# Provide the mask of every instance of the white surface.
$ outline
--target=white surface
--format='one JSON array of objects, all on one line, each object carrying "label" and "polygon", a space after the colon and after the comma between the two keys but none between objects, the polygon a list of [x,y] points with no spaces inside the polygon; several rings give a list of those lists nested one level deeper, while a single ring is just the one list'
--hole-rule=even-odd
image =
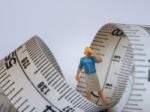
[{"label": "white surface", "polygon": [[74,88],[75,84],[75,76],[78,65],[80,58],[83,54],[84,47],[90,45],[93,38],[100,27],[106,23],[111,22],[117,23],[136,24],[150,24],[150,18],[149,14],[150,6],[150,0],[123,0],[89,0],[45,0],[12,0],[14,1],[6,0],[1,0],[0,3],[0,58],[2,58],[31,37],[36,34],[42,38],[53,52],[67,80]]}]

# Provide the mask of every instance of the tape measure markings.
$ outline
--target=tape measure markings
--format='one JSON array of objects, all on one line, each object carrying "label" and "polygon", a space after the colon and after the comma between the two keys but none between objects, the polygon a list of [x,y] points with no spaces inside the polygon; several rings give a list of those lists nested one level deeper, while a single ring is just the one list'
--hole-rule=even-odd
[{"label": "tape measure markings", "polygon": [[[4,89],[5,94],[6,93],[6,96],[9,96],[16,89],[13,87],[14,86],[15,82],[12,82],[6,89]],[[11,89],[11,90],[10,89]],[[9,90],[10,90],[10,91]],[[9,92],[8,92],[9,91]]]},{"label": "tape measure markings", "polygon": [[[25,109],[29,108],[29,105],[27,105],[27,106],[23,108],[22,105],[23,106],[29,101],[27,99],[23,100],[21,104],[17,106],[18,111],[21,107],[24,109],[21,111],[27,110]],[[20,99],[16,101],[18,102],[14,102],[17,103],[15,105],[19,102],[20,102],[22,98],[18,98]],[[90,106],[86,106],[88,109],[88,111],[91,107]],[[12,89],[10,93],[11,93],[11,95],[14,90],[14,89],[13,87],[13,91]],[[19,60],[17,56],[17,53],[16,55],[18,62]],[[20,66],[22,65],[20,64],[19,62]],[[25,50],[24,49],[24,51],[25,51]],[[22,69],[23,69],[23,68],[22,67]],[[28,78],[28,80],[29,80],[29,79]],[[83,106],[84,106],[84,105],[83,104]],[[93,108],[92,107],[92,109],[93,109]]]},{"label": "tape measure markings", "polygon": [[4,86],[7,86],[10,82],[10,80],[9,80],[1,86],[2,89],[6,87]]},{"label": "tape measure markings", "polygon": [[[63,83],[58,86],[59,87],[60,85],[60,88],[56,90],[59,92],[58,90],[63,89],[63,91],[60,92],[65,92],[68,91],[69,85],[68,87],[67,83]],[[51,79],[51,84],[52,82],[56,81],[56,77],[56,75],[51,75],[51,77],[47,77],[50,79]],[[61,87],[65,87],[67,89],[64,91],[64,88]],[[44,69],[45,65],[46,64],[42,65]],[[75,94],[76,98],[77,97],[79,96]],[[41,63],[45,63],[43,62],[47,60],[45,60]],[[56,84],[60,83],[58,82],[56,83],[54,84]],[[38,67],[36,68],[40,67],[39,65]],[[60,96],[61,98],[63,97],[61,96]],[[56,63],[55,60],[54,62]],[[49,83],[50,85],[50,82],[48,82]],[[52,64],[54,64],[53,62]],[[38,64],[40,65],[42,64]],[[55,76],[54,78],[53,76],[54,76]],[[40,70],[39,69],[39,71],[40,71]],[[43,71],[44,71],[44,70],[43,69]],[[58,74],[58,76],[59,76],[59,75]],[[49,80],[48,79],[48,81],[49,81]],[[72,99],[72,101],[73,101],[73,100]]]},{"label": "tape measure markings", "polygon": [[23,88],[20,88],[10,99],[11,102],[17,95],[23,91]]},{"label": "tape measure markings", "polygon": [[[128,90],[129,91],[131,86],[132,86],[132,80],[130,76],[132,76],[132,75],[129,75],[129,79],[127,84],[126,89],[125,88],[124,95],[122,96],[122,100],[120,100],[120,102],[117,104],[117,106],[113,107],[116,108],[118,110],[118,112],[120,112],[122,109],[121,109],[123,106],[122,104],[123,104],[124,101],[123,99],[125,98],[128,99],[128,97],[127,94],[129,94]],[[131,49],[131,46],[121,46],[127,48],[127,51],[131,51],[132,52],[133,45]],[[128,58],[133,58],[133,54],[132,53],[131,54],[129,53],[128,54],[130,54],[130,55],[125,54],[126,57],[125,57],[128,60]],[[125,66],[126,65],[125,63],[121,66],[130,69],[133,67],[127,63],[128,67]],[[123,29],[123,32],[125,29]],[[128,35],[125,33],[125,35]],[[132,36],[132,37],[135,37],[135,36]],[[130,38],[129,39],[130,40]],[[122,75],[120,74],[120,75]],[[131,33],[130,34],[131,34]],[[134,34],[134,33],[133,33]],[[128,61],[127,62],[128,62]],[[122,105],[122,106],[121,106]],[[118,106],[118,107],[117,107]],[[119,109],[120,108],[120,109]]]},{"label": "tape measure markings", "polygon": [[[120,97],[119,95],[118,96],[116,95],[117,93],[123,93],[124,90],[123,87],[120,87],[118,88],[118,87],[114,87],[114,88],[117,88],[114,90],[115,91],[115,93],[113,93],[115,98],[117,99],[117,97],[119,98]],[[110,63],[112,63],[108,65],[111,65],[113,62],[112,61],[113,61],[113,56],[115,55],[116,49],[118,49],[118,47],[121,47],[118,45],[120,42],[122,38],[126,38],[121,36],[120,39],[118,40],[118,43],[116,44],[116,46],[111,57],[112,57],[112,59],[111,59],[112,61]],[[117,79],[117,83],[121,82],[118,79],[120,79],[120,77],[118,77],[118,79]],[[112,31],[108,33],[111,34]],[[124,74],[125,76],[129,74]],[[115,86],[120,86],[120,84]],[[117,39],[118,37],[116,37]],[[104,84],[106,83],[106,82]],[[114,29],[114,28],[113,28]],[[112,30],[112,29],[111,30]],[[108,70],[107,70],[108,71]],[[120,71],[121,72],[121,71]],[[107,79],[107,78],[106,79]]]},{"label": "tape measure markings", "polygon": [[[7,74],[8,73],[6,73],[2,74],[2,76],[0,78],[0,79],[4,78]],[[2,82],[1,80],[0,85]]]},{"label": "tape measure markings", "polygon": [[[33,111],[35,110],[35,107],[34,107],[30,110]],[[17,102],[20,101],[21,98],[22,100],[21,96],[17,101]],[[28,109],[26,108],[30,106],[28,106],[24,108]],[[26,102],[27,102],[27,100],[23,101]],[[23,102],[22,104],[20,105],[24,104]],[[19,105],[19,107],[18,110],[20,107]],[[15,101],[15,103],[16,103],[16,102]]]},{"label": "tape measure markings", "polygon": [[[4,74],[2,77],[2,79],[0,83],[1,84],[8,78],[10,77],[10,74]],[[5,76],[7,77],[4,77]],[[3,78],[4,78],[4,79],[3,80]]]},{"label": "tape measure markings", "polygon": [[[56,70],[60,73],[62,77],[64,77],[60,68],[57,63],[57,62],[52,53],[47,46],[43,43],[41,44],[41,48],[45,54],[51,61],[51,62]],[[40,44],[40,43],[39,42],[39,44]]]},{"label": "tape measure markings", "polygon": [[112,65],[113,57],[116,51],[116,49],[117,49],[120,42],[122,38],[123,37],[120,37],[117,42],[113,52],[111,55],[111,60],[109,64],[108,71],[107,69],[106,77],[104,82],[103,89],[104,89],[106,82],[106,81],[108,77],[109,71],[110,73],[110,68]]},{"label": "tape measure markings", "polygon": [[[104,48],[104,45],[97,45],[97,44],[93,44],[93,43],[91,44],[92,45],[91,48],[95,49],[95,50],[101,51],[102,48],[101,49],[97,47],[103,47]],[[104,39],[104,40],[109,40],[106,36],[109,36],[105,34],[102,34],[102,31],[101,34],[98,33],[98,34],[96,34],[96,37],[94,38],[95,41],[97,39],[97,35],[103,35],[102,39]],[[81,91],[83,92],[82,90],[83,90],[83,88],[80,90],[80,87],[83,87],[81,85],[78,85],[78,87],[77,90],[79,90],[81,92]],[[99,39],[101,39],[101,37],[98,36]],[[104,42],[100,42],[100,43],[104,43]],[[109,32],[110,34],[111,32]],[[102,54],[101,52],[100,54]],[[103,29],[100,29],[103,30]],[[105,44],[106,45],[106,43]],[[103,56],[105,56],[103,55]],[[111,30],[112,30],[112,29]],[[105,33],[106,33],[106,32]],[[107,32],[108,33],[108,32]],[[105,35],[105,36],[104,35]],[[94,42],[94,41],[93,41]],[[95,48],[96,48],[96,49]],[[98,52],[99,53],[99,52]],[[107,78],[106,78],[107,79]],[[120,91],[119,91],[120,92]]]},{"label": "tape measure markings", "polygon": [[[0,84],[2,85],[3,83],[4,85],[0,87],[2,88],[6,85],[5,84],[8,84],[7,82],[8,82],[12,81],[11,80],[7,78],[10,78],[10,74],[5,73],[3,72],[6,72],[6,68],[2,73],[4,73],[1,77],[0,80],[1,80]],[[4,90],[5,93],[9,88],[10,90],[11,86],[13,86],[14,82],[11,82],[12,83],[8,85]],[[9,92],[5,95],[8,96],[9,94],[8,95]],[[6,81],[6,83],[5,83],[5,79]],[[7,81],[7,79],[8,79],[8,80]],[[14,88],[13,87],[13,89],[14,89]],[[9,81],[9,80],[10,80],[10,81]]]},{"label": "tape measure markings", "polygon": [[0,64],[0,68],[3,68],[4,66],[4,62],[3,60]]},{"label": "tape measure markings", "polygon": [[[43,99],[51,105],[56,108],[55,109],[57,109],[58,111],[62,111],[59,109],[54,105],[49,100],[45,98],[45,96],[39,92],[39,91],[31,80],[28,76],[24,70],[24,68],[23,68],[19,59],[18,57],[17,54],[16,54],[16,58],[20,66],[20,67],[22,69],[22,71],[28,80],[37,92],[38,92],[39,95],[41,95],[41,97],[43,97]],[[15,52],[16,53],[16,52]]]},{"label": "tape measure markings", "polygon": [[150,27],[149,29],[150,25],[149,27],[144,26],[146,27],[139,25],[141,27],[146,30],[149,35],[150,35]]},{"label": "tape measure markings", "polygon": [[1,69],[3,70],[0,74],[2,74],[8,69],[4,68],[6,69]]},{"label": "tape measure markings", "polygon": [[2,67],[0,67],[0,71],[1,71],[5,68],[2,64]]},{"label": "tape measure markings", "polygon": [[[63,84],[63,86],[64,86],[64,85]],[[62,87],[61,86],[61,88],[62,88]],[[60,90],[60,89],[59,88],[59,90]]]},{"label": "tape measure markings", "polygon": [[[58,65],[52,53],[44,43],[41,39],[36,36],[28,41],[17,49],[15,52],[13,52],[7,57],[0,62],[0,84],[1,88],[0,93],[2,93],[1,97],[6,99],[6,95],[9,100],[8,106],[3,106],[6,104],[5,100],[0,101],[0,111],[6,111],[15,112],[15,107],[13,109],[13,104],[16,107],[17,111],[28,112],[35,112],[40,111],[45,112],[50,111],[55,112],[59,111],[60,112],[64,111],[67,112],[97,112],[104,109],[109,108],[115,104],[117,105],[110,109],[113,112],[140,112],[140,111],[144,112],[148,110],[148,101],[146,97],[148,91],[150,91],[148,84],[150,80],[150,54],[148,51],[149,46],[147,43],[150,39],[150,30],[149,26],[141,26],[118,24],[119,25],[111,24],[107,24],[99,30],[91,44],[91,48],[101,55],[104,60],[102,64],[98,65],[98,69],[103,76],[107,75],[104,79],[102,83],[104,83],[104,92],[110,102],[110,106],[98,106],[100,99],[93,91],[92,96],[93,103],[89,101],[84,98],[78,93],[71,88],[66,82],[61,70]],[[85,78],[84,71],[82,72],[77,89],[83,96],[86,96],[85,92],[86,92]],[[36,99],[40,100],[40,102],[35,103]],[[31,98],[31,92],[33,95]],[[9,104],[11,101],[12,105]]]},{"label": "tape measure markings", "polygon": [[[143,110],[139,107],[138,103],[144,101],[142,99],[142,94],[137,94],[139,95],[132,93],[134,94],[130,93],[132,94],[130,99],[128,100],[131,102],[134,102],[134,106],[133,103],[131,104],[131,106],[129,102],[128,105],[123,109],[128,110],[134,110],[132,111],[139,110]],[[135,66],[136,68],[140,66],[141,68],[141,66],[145,67],[147,67],[145,65],[143,66],[141,63],[145,64],[145,61],[141,61],[141,57],[142,58],[146,58],[145,55],[146,57],[146,53],[138,53],[136,54],[137,53],[133,54],[138,57],[138,59],[137,58],[135,62],[138,64],[135,64]],[[134,82],[133,85],[134,85],[132,91],[132,92],[137,91],[135,92],[139,91],[137,92],[142,91],[144,90],[145,91],[147,90],[145,88],[143,89],[141,89],[141,86],[143,86],[142,88],[144,87],[144,84],[142,83],[136,83]],[[134,44],[132,45],[137,47],[141,46],[139,47],[144,47],[144,44]],[[138,73],[146,73],[142,71],[141,71]],[[134,77],[134,81],[137,79],[136,78],[136,77]],[[137,75],[138,72],[137,71],[135,75]],[[136,89],[135,87],[136,84]],[[139,59],[140,61],[138,61]],[[140,96],[141,98],[139,98]],[[140,60],[139,58],[140,57]]]},{"label": "tape measure markings", "polygon": [[[4,94],[5,92],[6,96],[10,98],[10,101],[12,101],[18,94],[22,92],[23,88],[21,88],[21,89],[17,91],[16,89],[15,91],[15,87],[13,87],[15,83],[16,82],[13,82],[10,84],[9,85],[5,90],[4,88]],[[26,100],[28,99],[24,100],[22,104],[17,107],[17,109],[21,108],[28,100]],[[6,79],[2,81],[4,81],[8,78],[10,78],[10,74],[7,74],[9,75],[5,78]],[[15,94],[11,96],[10,97],[11,94]],[[15,93],[13,92],[18,91]],[[10,90],[9,92],[8,90],[9,90]],[[7,90],[8,92],[7,94]],[[20,100],[21,100],[21,99],[20,98]],[[16,103],[17,103],[17,102],[16,101]]]}]

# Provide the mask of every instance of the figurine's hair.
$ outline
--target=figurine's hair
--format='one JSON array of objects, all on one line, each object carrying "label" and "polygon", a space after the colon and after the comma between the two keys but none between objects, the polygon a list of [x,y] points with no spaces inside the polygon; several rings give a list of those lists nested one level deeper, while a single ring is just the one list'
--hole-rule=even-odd
[{"label": "figurine's hair", "polygon": [[84,54],[89,53],[87,54],[91,55],[91,48],[90,47],[86,47],[84,53]]}]

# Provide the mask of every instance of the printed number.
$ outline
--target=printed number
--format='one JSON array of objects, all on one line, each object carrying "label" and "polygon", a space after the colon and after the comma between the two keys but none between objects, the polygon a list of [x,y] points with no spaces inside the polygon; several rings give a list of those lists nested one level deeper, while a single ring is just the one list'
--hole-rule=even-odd
[{"label": "printed number", "polygon": [[50,90],[45,84],[44,82],[40,82],[38,85],[38,87],[43,94],[44,92],[45,96]]},{"label": "printed number", "polygon": [[122,30],[118,29],[116,29],[112,31],[112,35],[115,36],[125,36],[125,35]]},{"label": "printed number", "polygon": [[113,85],[110,83],[106,83],[105,89],[112,89]]},{"label": "printed number", "polygon": [[46,109],[42,112],[56,112],[53,108],[52,110],[52,106],[46,106]]},{"label": "printed number", "polygon": [[30,63],[28,59],[28,57],[25,57],[21,62],[25,70],[29,65],[30,65]]},{"label": "printed number", "polygon": [[72,108],[68,106],[64,108],[63,111],[68,112],[72,112],[76,111]]},{"label": "printed number", "polygon": [[113,61],[118,62],[120,62],[121,56],[117,55],[114,55]]},{"label": "printed number", "polygon": [[15,63],[16,65],[16,61],[15,52],[13,52],[5,58],[5,65],[7,69],[10,69]]}]

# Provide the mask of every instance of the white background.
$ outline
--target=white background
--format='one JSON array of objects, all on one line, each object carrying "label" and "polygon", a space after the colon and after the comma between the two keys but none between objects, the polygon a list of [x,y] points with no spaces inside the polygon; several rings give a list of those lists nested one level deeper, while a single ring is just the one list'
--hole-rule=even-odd
[{"label": "white background", "polygon": [[80,58],[83,54],[84,47],[90,45],[91,42],[96,33],[101,26],[109,22],[117,23],[136,24],[150,24],[150,0],[73,0],[14,0],[0,0],[0,58],[2,58],[12,51],[27,40],[34,35],[40,36],[46,43],[53,52],[67,80],[73,88],[76,84],[75,77],[76,72]]}]

